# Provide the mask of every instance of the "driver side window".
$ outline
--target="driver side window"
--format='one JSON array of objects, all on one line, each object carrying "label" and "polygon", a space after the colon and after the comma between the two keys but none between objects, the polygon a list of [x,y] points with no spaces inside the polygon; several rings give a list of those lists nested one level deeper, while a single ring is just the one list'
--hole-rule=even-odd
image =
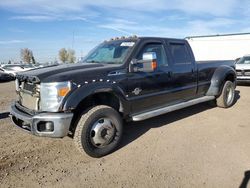
[{"label": "driver side window", "polygon": [[146,44],[137,56],[136,59],[138,60],[142,60],[143,53],[151,52],[155,52],[156,54],[156,58],[158,59],[156,59],[158,66],[159,67],[168,66],[167,58],[166,55],[165,50],[163,45],[159,43],[148,43],[150,44]]}]

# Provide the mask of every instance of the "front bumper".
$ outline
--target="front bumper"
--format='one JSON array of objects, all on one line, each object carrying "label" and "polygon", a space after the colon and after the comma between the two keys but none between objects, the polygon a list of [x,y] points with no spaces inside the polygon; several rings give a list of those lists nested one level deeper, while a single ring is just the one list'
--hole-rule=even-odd
[{"label": "front bumper", "polygon": [[16,126],[34,135],[39,136],[52,137],[57,138],[61,138],[67,136],[69,132],[69,128],[73,117],[73,113],[42,113],[34,115],[33,116],[24,112],[17,108],[15,104],[11,105],[10,114],[11,119]]}]

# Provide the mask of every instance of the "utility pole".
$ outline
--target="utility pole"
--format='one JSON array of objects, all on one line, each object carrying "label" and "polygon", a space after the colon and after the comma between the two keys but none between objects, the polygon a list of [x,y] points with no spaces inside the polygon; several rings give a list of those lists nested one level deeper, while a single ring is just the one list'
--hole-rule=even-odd
[{"label": "utility pole", "polygon": [[73,30],[72,43],[72,49],[74,49],[75,36],[75,32]]}]

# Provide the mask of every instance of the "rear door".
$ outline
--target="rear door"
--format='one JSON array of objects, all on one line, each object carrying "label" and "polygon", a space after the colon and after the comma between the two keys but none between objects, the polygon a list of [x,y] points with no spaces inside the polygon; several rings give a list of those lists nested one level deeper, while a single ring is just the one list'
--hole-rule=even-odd
[{"label": "rear door", "polygon": [[183,40],[167,40],[168,49],[170,54],[171,54],[172,70],[172,84],[173,88],[172,92],[175,94],[175,100],[187,100],[195,97],[197,92],[197,69],[195,61],[189,45]]}]

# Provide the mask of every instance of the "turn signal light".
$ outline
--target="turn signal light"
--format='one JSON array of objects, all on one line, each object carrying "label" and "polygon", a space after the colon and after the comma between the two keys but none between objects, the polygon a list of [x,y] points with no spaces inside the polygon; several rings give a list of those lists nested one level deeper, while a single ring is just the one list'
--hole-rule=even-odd
[{"label": "turn signal light", "polygon": [[151,65],[152,70],[155,70],[157,67],[157,62],[155,61],[153,61],[152,60]]},{"label": "turn signal light", "polygon": [[70,90],[70,88],[68,87],[63,87],[62,89],[61,87],[58,91],[58,96],[63,97],[67,95],[67,94]]}]

